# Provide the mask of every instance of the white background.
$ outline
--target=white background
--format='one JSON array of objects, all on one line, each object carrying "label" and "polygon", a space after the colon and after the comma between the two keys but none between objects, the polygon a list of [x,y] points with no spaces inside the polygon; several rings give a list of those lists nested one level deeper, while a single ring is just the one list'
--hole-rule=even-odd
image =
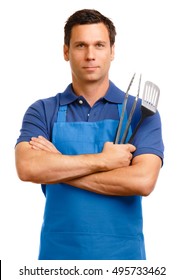
[{"label": "white background", "polygon": [[110,72],[110,79],[121,89],[126,90],[130,79],[134,72],[138,74],[142,73],[142,81],[150,80],[160,86],[161,94],[158,107],[162,119],[165,150],[165,160],[154,192],[148,197],[143,199],[144,229],[148,261],[161,264],[172,263],[177,263],[180,254],[182,255],[183,246],[182,215],[183,211],[182,194],[182,178],[183,168],[181,163],[182,155],[182,124],[183,88],[182,75],[183,55],[182,30],[183,22],[181,1],[175,0],[170,1],[152,0],[112,0],[69,0],[65,1],[57,0],[34,0],[30,1],[22,0],[5,0],[0,2],[0,100],[1,104],[0,117],[0,223],[0,259],[8,261],[14,260],[35,261],[38,257],[39,237],[44,205],[44,197],[39,186],[34,184],[21,182],[17,176],[14,161],[14,146],[18,137],[23,116],[28,106],[38,99],[49,97],[64,90],[71,79],[69,64],[64,61],[62,53],[63,39],[63,29],[65,22],[70,15],[78,9],[89,8],[97,9],[105,15],[111,18],[117,28],[116,53]]}]

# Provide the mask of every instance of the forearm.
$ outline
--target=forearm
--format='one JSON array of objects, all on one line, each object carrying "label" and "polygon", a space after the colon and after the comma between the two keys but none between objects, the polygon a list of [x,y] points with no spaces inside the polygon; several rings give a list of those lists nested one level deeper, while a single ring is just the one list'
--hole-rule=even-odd
[{"label": "forearm", "polygon": [[[124,196],[139,195],[146,196],[150,194],[153,190],[155,186],[158,176],[161,165],[161,160],[157,156],[153,155],[146,155],[138,157],[131,166],[120,168],[106,172],[102,172],[89,175],[81,178],[66,182],[68,184],[78,188],[84,189],[88,191],[95,192],[100,194],[118,196]],[[145,164],[143,163],[149,160],[150,160],[150,164]],[[143,162],[140,160],[143,156]]]},{"label": "forearm", "polygon": [[36,151],[30,148],[28,143],[27,143],[16,146],[16,165],[18,174],[21,180],[26,181],[30,181],[36,183],[45,183],[47,184],[63,182],[64,180],[68,180],[88,175],[95,172],[105,170],[105,162],[101,158],[100,154],[92,155],[85,155],[71,156],[63,155],[60,153],[50,153],[42,150]]},{"label": "forearm", "polygon": [[126,168],[121,168],[113,170],[106,172],[100,172],[86,176],[66,182],[66,183],[75,187],[83,189],[100,194],[116,196],[120,196],[139,195],[141,195],[139,183],[138,185],[139,180],[138,176],[134,176],[129,179],[127,175],[128,174],[129,176],[129,169],[131,169],[131,167],[124,167]]}]

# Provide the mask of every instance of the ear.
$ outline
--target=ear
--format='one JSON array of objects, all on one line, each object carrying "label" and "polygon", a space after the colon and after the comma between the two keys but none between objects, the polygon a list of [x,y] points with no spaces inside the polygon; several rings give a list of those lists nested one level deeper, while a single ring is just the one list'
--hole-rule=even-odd
[{"label": "ear", "polygon": [[68,46],[64,44],[63,48],[63,52],[65,61],[69,61],[69,47]]},{"label": "ear", "polygon": [[114,44],[111,48],[111,61],[115,60],[114,59],[115,53],[115,46]]}]

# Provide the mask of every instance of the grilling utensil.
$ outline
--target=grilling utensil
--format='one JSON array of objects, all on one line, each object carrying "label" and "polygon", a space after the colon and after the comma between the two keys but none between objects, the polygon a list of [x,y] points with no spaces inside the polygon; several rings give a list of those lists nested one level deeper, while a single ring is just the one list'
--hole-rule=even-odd
[{"label": "grilling utensil", "polygon": [[118,127],[114,143],[117,144],[119,143],[119,140],[120,136],[123,123],[124,119],[124,115],[125,115],[126,108],[128,97],[129,93],[128,95],[131,86],[135,77],[135,73],[132,78],[125,94],[123,105],[122,112],[120,118]]},{"label": "grilling utensil", "polygon": [[128,142],[129,143],[131,143],[133,140],[140,126],[146,117],[151,116],[156,113],[157,109],[158,102],[159,100],[160,90],[157,85],[149,81],[146,81],[144,88],[141,107],[141,112],[142,112],[140,120],[137,125],[135,129]]},{"label": "grilling utensil", "polygon": [[128,133],[131,122],[136,106],[139,96],[140,92],[141,79],[141,75],[140,74],[138,89],[138,91],[133,103],[128,119],[125,130],[124,132],[120,143],[123,144],[125,143]]}]

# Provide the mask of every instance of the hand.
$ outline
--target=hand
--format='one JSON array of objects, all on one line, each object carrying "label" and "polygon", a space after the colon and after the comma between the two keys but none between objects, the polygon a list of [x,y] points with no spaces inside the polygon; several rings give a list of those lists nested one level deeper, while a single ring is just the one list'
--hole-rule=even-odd
[{"label": "hand", "polygon": [[32,137],[29,143],[31,145],[32,149],[36,150],[40,150],[54,153],[58,153],[61,154],[51,142],[42,136],[37,136],[39,137]]},{"label": "hand", "polygon": [[108,170],[123,167],[129,166],[131,163],[132,158],[132,154],[136,149],[136,147],[134,145],[130,144],[114,144],[111,142],[106,142],[104,145],[102,152],[105,162],[107,162],[107,166]]}]

